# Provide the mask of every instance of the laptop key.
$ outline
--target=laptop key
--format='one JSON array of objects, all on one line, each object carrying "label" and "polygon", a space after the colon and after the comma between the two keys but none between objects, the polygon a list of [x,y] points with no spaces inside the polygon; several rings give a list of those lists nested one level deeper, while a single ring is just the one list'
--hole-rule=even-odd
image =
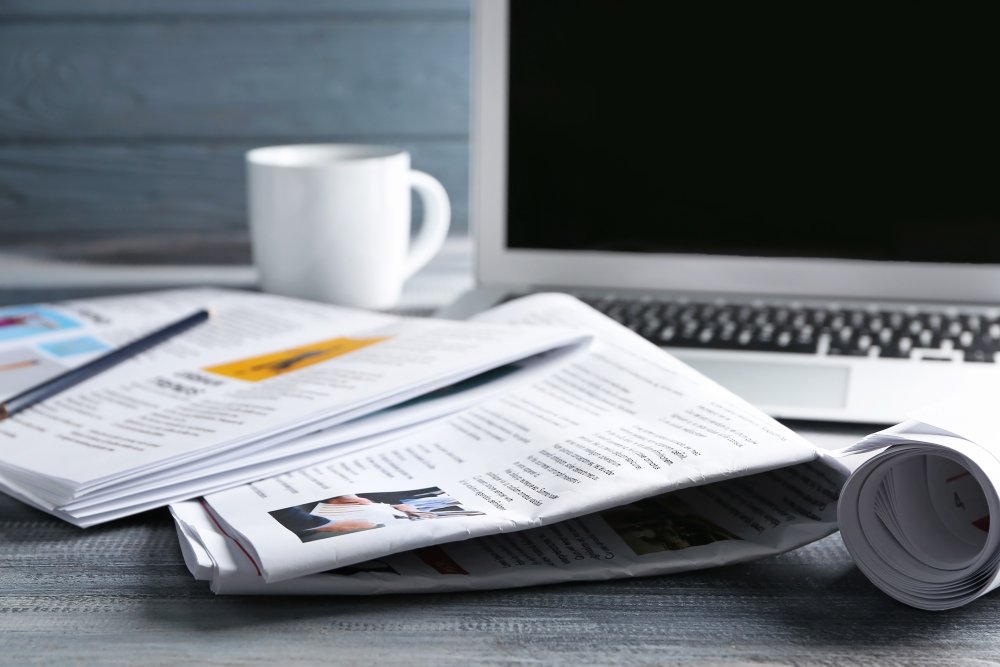
[{"label": "laptop key", "polygon": [[832,345],[828,350],[828,354],[832,356],[868,356],[868,350],[862,350],[856,347],[845,348]]},{"label": "laptop key", "polygon": [[964,356],[964,360],[967,362],[994,363],[994,354],[982,349],[970,349],[965,351]]},{"label": "laptop key", "polygon": [[915,339],[917,346],[924,348],[936,348],[940,347],[941,339],[940,335],[932,329],[924,328],[917,333]]}]

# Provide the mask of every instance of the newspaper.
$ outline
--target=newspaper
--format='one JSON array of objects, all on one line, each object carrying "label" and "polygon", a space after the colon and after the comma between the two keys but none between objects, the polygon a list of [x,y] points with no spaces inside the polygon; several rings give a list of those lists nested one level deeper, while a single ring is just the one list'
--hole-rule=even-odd
[{"label": "newspaper", "polygon": [[564,329],[409,318],[347,309],[274,296],[222,290],[183,290],[140,295],[0,309],[0,376],[6,396],[197,309],[213,308],[210,321],[0,423],[0,489],[79,526],[87,526],[306,465],[330,454],[321,449],[415,426],[468,404],[586,343],[587,334]]},{"label": "newspaper", "polygon": [[892,597],[911,606],[929,610],[946,610],[964,605],[1000,586],[1000,524],[989,520],[994,513],[1000,516],[1000,502],[995,482],[1000,480],[999,439],[996,432],[995,401],[998,386],[957,397],[913,412],[911,420],[869,436],[843,453],[872,455],[848,478],[839,505],[840,527],[845,543],[859,568],[875,585]]},{"label": "newspaper", "polygon": [[566,295],[538,295],[499,306],[484,317],[488,322],[556,326],[593,331],[598,338],[588,351],[538,379],[410,433],[375,440],[312,466],[207,496],[200,501],[172,505],[186,561],[196,578],[209,580],[214,591],[229,593],[383,593],[515,586],[568,580],[643,575],[729,563],[778,553],[825,536],[836,529],[835,507],[847,468],[782,425],[645,340]]}]

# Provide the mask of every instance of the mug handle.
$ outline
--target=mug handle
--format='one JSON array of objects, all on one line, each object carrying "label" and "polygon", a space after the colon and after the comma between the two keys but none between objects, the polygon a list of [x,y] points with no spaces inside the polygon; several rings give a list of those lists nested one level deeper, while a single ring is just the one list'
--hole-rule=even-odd
[{"label": "mug handle", "polygon": [[410,186],[421,198],[423,205],[423,219],[420,233],[412,240],[404,269],[404,279],[409,278],[429,262],[442,246],[446,238],[451,218],[451,210],[450,201],[444,188],[438,180],[426,173],[412,169],[409,173]]}]

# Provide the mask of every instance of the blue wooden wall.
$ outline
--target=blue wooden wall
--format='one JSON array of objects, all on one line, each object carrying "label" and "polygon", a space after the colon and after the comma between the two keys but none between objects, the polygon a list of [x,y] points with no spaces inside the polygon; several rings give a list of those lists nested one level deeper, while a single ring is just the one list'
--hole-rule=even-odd
[{"label": "blue wooden wall", "polygon": [[243,152],[254,146],[298,142],[367,142],[399,145],[411,151],[415,165],[443,181],[453,200],[455,229],[463,230],[468,222],[469,0],[0,0],[0,249],[54,249],[58,254],[100,259],[103,253],[140,260],[170,244],[198,253],[206,247],[240,262],[247,259]]}]

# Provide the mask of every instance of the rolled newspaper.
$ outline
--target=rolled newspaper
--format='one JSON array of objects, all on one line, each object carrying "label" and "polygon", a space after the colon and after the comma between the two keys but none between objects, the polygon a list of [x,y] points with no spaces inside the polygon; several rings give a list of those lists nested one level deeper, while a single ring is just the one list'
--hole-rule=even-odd
[{"label": "rolled newspaper", "polygon": [[926,610],[946,610],[964,605],[1000,586],[1000,523],[989,520],[995,514],[1000,517],[1000,498],[995,487],[1000,477],[996,427],[990,424],[993,413],[987,397],[996,394],[980,392],[974,397],[966,396],[925,408],[912,415],[915,419],[871,435],[842,453],[873,455],[857,467],[842,491],[837,515],[844,542],[862,572],[881,590],[903,603]]}]

